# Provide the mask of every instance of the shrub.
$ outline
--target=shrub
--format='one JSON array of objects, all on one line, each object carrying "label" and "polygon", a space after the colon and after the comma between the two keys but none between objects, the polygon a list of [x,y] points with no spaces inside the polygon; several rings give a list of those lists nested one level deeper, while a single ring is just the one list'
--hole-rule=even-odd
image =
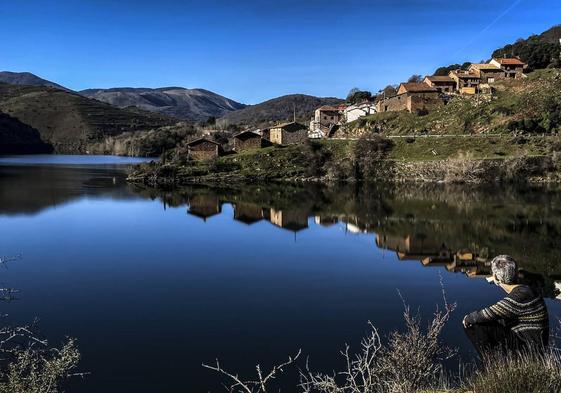
[{"label": "shrub", "polygon": [[484,161],[474,159],[472,154],[460,152],[457,158],[451,158],[446,160],[446,166],[444,178],[444,181],[448,183],[482,183],[489,179],[493,175],[486,166]]},{"label": "shrub", "polygon": [[542,355],[530,353],[519,354],[511,353],[507,355],[489,355],[483,360],[483,364],[479,371],[476,371],[469,384],[472,390],[476,393],[482,392],[489,393],[510,393],[514,392],[537,393],[546,393],[561,392],[561,359],[559,354],[552,351]]},{"label": "shrub", "polygon": [[73,339],[69,339],[61,348],[50,348],[45,340],[41,339],[36,331],[35,325],[16,327],[5,327],[0,330],[0,352],[2,360],[0,370],[0,393],[57,393],[62,382],[69,377],[70,371],[76,368],[80,359],[80,354]]},{"label": "shrub", "polygon": [[353,158],[355,178],[361,180],[375,179],[385,167],[383,159],[388,151],[393,146],[393,142],[378,135],[376,135],[370,138],[362,138],[357,141],[353,153]]}]

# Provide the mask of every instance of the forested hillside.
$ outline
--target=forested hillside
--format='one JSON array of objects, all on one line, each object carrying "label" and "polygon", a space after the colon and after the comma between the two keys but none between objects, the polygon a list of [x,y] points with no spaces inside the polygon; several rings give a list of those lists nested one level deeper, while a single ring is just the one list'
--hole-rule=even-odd
[{"label": "forested hillside", "polygon": [[294,109],[296,112],[296,119],[301,122],[307,124],[317,108],[323,105],[336,105],[344,102],[344,100],[337,98],[323,98],[300,94],[294,94],[276,98],[254,105],[249,106],[244,109],[233,112],[225,116],[220,120],[226,123],[252,127],[274,124],[275,122],[292,121],[294,116]]}]

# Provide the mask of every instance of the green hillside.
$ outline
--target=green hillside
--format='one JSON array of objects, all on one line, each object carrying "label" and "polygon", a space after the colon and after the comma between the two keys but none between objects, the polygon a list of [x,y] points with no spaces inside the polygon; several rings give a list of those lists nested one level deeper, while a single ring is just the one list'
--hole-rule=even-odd
[{"label": "green hillside", "polygon": [[57,153],[86,153],[90,144],[101,141],[106,137],[140,130],[147,130],[163,126],[174,124],[176,120],[167,116],[145,112],[135,109],[120,109],[98,101],[85,98],[77,94],[44,86],[31,86],[0,84],[0,110],[23,123],[37,130],[40,134],[42,140],[52,145]]}]

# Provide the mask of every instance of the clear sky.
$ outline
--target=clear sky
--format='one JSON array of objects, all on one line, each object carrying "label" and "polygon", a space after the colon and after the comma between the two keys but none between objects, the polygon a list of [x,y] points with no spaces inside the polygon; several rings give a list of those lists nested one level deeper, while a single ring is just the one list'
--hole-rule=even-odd
[{"label": "clear sky", "polygon": [[187,1],[157,0],[0,0],[0,70],[28,71],[73,89],[118,87],[122,86],[143,87],[179,86],[205,88],[244,103],[255,103],[281,95],[293,93],[343,97],[354,87],[376,91],[388,84],[402,81],[412,74],[429,74],[442,65],[487,59],[494,49],[522,37],[541,32],[561,22],[561,1],[557,0],[361,0],[207,0]]}]

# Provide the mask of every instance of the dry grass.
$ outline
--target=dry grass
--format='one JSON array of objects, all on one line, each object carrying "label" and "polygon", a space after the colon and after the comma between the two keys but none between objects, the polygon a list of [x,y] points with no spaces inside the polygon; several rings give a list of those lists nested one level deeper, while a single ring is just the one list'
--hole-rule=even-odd
[{"label": "dry grass", "polygon": [[559,352],[552,350],[543,355],[528,353],[519,354],[513,353],[506,355],[494,355],[486,357],[480,370],[476,371],[468,383],[469,388],[476,393],[512,393],[516,392],[525,393],[552,393],[561,392],[561,358]]}]

